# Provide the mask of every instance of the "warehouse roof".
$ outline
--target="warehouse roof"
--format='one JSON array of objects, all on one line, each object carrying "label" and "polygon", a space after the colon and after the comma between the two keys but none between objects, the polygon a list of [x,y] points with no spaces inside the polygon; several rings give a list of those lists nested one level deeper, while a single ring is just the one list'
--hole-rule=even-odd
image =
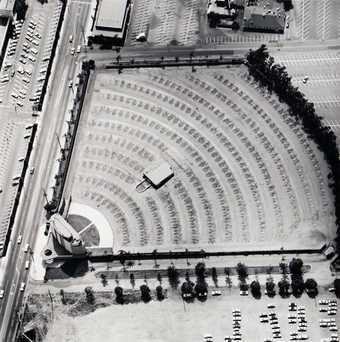
[{"label": "warehouse roof", "polygon": [[101,0],[99,6],[96,25],[98,27],[112,29],[122,29],[124,22],[125,14],[128,0]]}]

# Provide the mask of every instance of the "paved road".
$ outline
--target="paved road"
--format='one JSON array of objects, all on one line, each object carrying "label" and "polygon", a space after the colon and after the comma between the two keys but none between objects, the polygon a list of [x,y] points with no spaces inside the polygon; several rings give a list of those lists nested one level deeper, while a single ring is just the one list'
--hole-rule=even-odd
[{"label": "paved road", "polygon": [[[1,303],[0,314],[0,342],[9,342],[13,340],[18,321],[17,317],[17,311],[20,307],[24,296],[20,291],[20,285],[22,281],[27,282],[28,274],[24,265],[27,257],[22,250],[23,246],[28,242],[32,247],[36,238],[37,229],[44,221],[44,213],[42,209],[44,205],[43,191],[48,185],[54,165],[54,157],[59,149],[55,135],[61,131],[66,110],[72,92],[67,86],[68,81],[75,74],[77,57],[69,55],[69,44],[68,37],[72,34],[74,38],[74,44],[80,44],[82,39],[80,26],[75,26],[73,20],[68,19],[78,17],[85,27],[89,9],[89,2],[75,3],[69,2],[69,12],[65,18],[64,32],[59,45],[60,49],[56,63],[63,66],[62,72],[56,72],[50,86],[47,105],[44,111],[30,165],[36,166],[34,175],[26,175],[31,178],[26,182],[21,201],[22,205],[16,219],[17,230],[13,233],[6,271],[6,275],[4,287],[5,291],[5,296]],[[23,234],[23,240],[21,246],[16,243],[19,234]]]},{"label": "paved road", "polygon": [[[90,1],[74,1],[69,3],[69,13],[65,15],[64,29],[57,61],[58,65],[64,67],[55,74],[49,89],[49,94],[46,99],[48,104],[44,111],[34,151],[31,160],[32,166],[36,167],[35,175],[27,175],[30,180],[26,182],[21,203],[21,207],[16,220],[17,230],[13,233],[7,267],[4,287],[5,291],[5,297],[2,302],[0,310],[1,342],[12,342],[17,322],[16,311],[20,308],[23,296],[19,289],[21,281],[27,281],[28,274],[24,269],[25,260],[29,257],[21,250],[27,242],[33,247],[39,225],[44,223],[44,212],[42,208],[44,204],[42,189],[47,189],[55,159],[50,156],[55,156],[58,149],[55,133],[59,134],[62,128],[65,112],[71,96],[71,90],[67,86],[69,79],[74,77],[77,65],[75,63],[79,56],[70,55],[70,44],[67,38],[72,34],[75,39],[72,46],[76,46],[82,42],[82,27],[86,27],[86,23],[90,7]],[[176,48],[171,51],[171,56],[187,56],[193,51],[195,55],[218,55],[243,54],[250,48],[231,43],[230,48],[226,49],[189,48]],[[303,45],[299,42],[270,44],[270,49],[277,50],[303,51],[307,46],[312,49],[328,49],[339,45],[338,41],[324,43],[310,41]],[[165,47],[152,49],[138,48],[125,48],[121,50],[120,55],[128,57],[144,56],[142,57],[154,56],[158,57],[169,54],[169,49]],[[83,55],[102,63],[108,63],[118,55],[115,51],[89,51]],[[19,234],[24,234],[22,245],[15,244]]]}]

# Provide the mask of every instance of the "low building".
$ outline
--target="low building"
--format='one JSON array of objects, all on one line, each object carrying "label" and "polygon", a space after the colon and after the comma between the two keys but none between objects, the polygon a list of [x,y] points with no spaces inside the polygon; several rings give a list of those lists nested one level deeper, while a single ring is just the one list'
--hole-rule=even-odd
[{"label": "low building", "polygon": [[50,230],[52,235],[57,242],[68,252],[73,255],[85,255],[86,251],[83,239],[81,237],[77,231],[59,214],[55,214],[51,216],[49,221],[50,225]]},{"label": "low building", "polygon": [[110,41],[123,43],[125,39],[130,13],[131,3],[130,5],[130,0],[97,0],[96,14],[93,22],[92,29],[92,33],[90,38],[96,43],[101,41],[104,43]]},{"label": "low building", "polygon": [[143,174],[143,178],[148,182],[156,189],[158,189],[174,176],[174,173],[171,166],[167,163],[162,163],[160,166],[150,171],[148,171]]},{"label": "low building", "polygon": [[244,32],[245,31],[270,32],[275,33],[284,33],[286,15],[283,7],[282,3],[279,3],[274,0],[258,0],[256,1],[248,2],[248,5],[244,8],[243,27]]}]

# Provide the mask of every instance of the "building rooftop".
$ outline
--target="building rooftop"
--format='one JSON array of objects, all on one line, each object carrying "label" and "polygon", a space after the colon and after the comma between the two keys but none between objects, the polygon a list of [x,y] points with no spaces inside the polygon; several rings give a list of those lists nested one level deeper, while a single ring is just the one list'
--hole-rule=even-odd
[{"label": "building rooftop", "polygon": [[156,187],[160,185],[165,181],[172,177],[174,173],[171,167],[168,163],[163,163],[158,167],[152,170],[145,173],[144,176],[147,179]]},{"label": "building rooftop", "polygon": [[54,214],[50,219],[50,223],[51,225],[58,234],[68,241],[80,240],[81,238],[77,231],[60,215],[58,214]]},{"label": "building rooftop", "polygon": [[106,28],[110,29],[121,30],[124,24],[125,14],[128,2],[128,0],[101,0],[99,4],[99,10],[98,8],[96,27],[99,28]]},{"label": "building rooftop", "polygon": [[245,27],[257,29],[255,28],[270,28],[275,31],[283,30],[285,22],[285,12],[282,5],[273,0],[259,0],[256,5],[247,6],[244,11],[244,23]]}]

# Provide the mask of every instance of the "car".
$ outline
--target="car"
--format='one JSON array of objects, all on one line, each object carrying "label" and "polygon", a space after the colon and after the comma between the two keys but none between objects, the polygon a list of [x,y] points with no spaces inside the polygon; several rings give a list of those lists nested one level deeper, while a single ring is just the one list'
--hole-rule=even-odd
[{"label": "car", "polygon": [[23,77],[22,80],[24,83],[29,83],[30,81],[27,77]]},{"label": "car", "polygon": [[320,307],[319,310],[319,312],[327,312],[327,308],[325,307]]},{"label": "car", "polygon": [[213,339],[212,335],[208,334],[204,335],[203,339],[204,337],[204,341],[213,341]]},{"label": "car", "polygon": [[36,58],[31,55],[28,55],[28,58],[31,62],[35,62],[36,60]]},{"label": "car", "polygon": [[9,77],[6,76],[1,78],[1,83],[5,83],[9,81]]},{"label": "car", "polygon": [[21,101],[17,101],[16,103],[19,107],[23,107],[23,103]]},{"label": "car", "polygon": [[309,76],[305,76],[303,79],[303,83],[306,84],[309,78]]},{"label": "car", "polygon": [[81,45],[78,45],[77,48],[76,52],[79,53],[81,52]]},{"label": "car", "polygon": [[28,259],[25,263],[25,269],[28,270],[30,265],[30,261]]},{"label": "car", "polygon": [[4,296],[4,291],[2,288],[0,291],[0,298],[1,300]]},{"label": "car", "polygon": [[69,37],[69,42],[72,43],[73,41],[73,36],[71,34]]},{"label": "car", "polygon": [[[73,84],[73,82],[74,81],[70,80],[68,86],[70,88],[72,88]],[[242,291],[241,290],[241,292],[242,292]]]},{"label": "car", "polygon": [[38,54],[38,50],[36,48],[32,47],[30,48],[30,52],[36,55]]},{"label": "car", "polygon": [[75,49],[73,46],[70,50],[70,54],[73,55],[74,55],[75,51]]},{"label": "car", "polygon": [[274,304],[268,304],[267,307],[269,309],[273,309],[277,306]]},{"label": "car", "polygon": [[212,296],[219,296],[223,293],[222,292],[218,290],[214,290],[213,292],[212,290]]},{"label": "car", "polygon": [[30,170],[30,174],[33,175],[35,171],[35,169],[33,166]]},{"label": "car", "polygon": [[335,331],[333,332],[338,331],[338,328],[336,326],[333,326],[328,329],[332,332]]},{"label": "car", "polygon": [[32,44],[36,46],[39,46],[39,41],[35,40],[32,40]]},{"label": "car", "polygon": [[35,33],[35,36],[39,39],[43,38],[42,37],[39,33]]},{"label": "car", "polygon": [[23,292],[25,288],[25,284],[26,286],[25,282],[21,282],[20,289],[21,292]]},{"label": "car", "polygon": [[21,244],[22,240],[22,235],[19,235],[17,240],[17,244]]},{"label": "car", "polygon": [[16,99],[18,98],[18,94],[17,94],[13,92],[12,91],[11,96]]},{"label": "car", "polygon": [[27,62],[25,59],[21,58],[19,58],[19,60],[22,64],[26,64]]},{"label": "car", "polygon": [[28,252],[30,247],[28,243],[27,243],[24,248],[24,252],[27,253]]}]

